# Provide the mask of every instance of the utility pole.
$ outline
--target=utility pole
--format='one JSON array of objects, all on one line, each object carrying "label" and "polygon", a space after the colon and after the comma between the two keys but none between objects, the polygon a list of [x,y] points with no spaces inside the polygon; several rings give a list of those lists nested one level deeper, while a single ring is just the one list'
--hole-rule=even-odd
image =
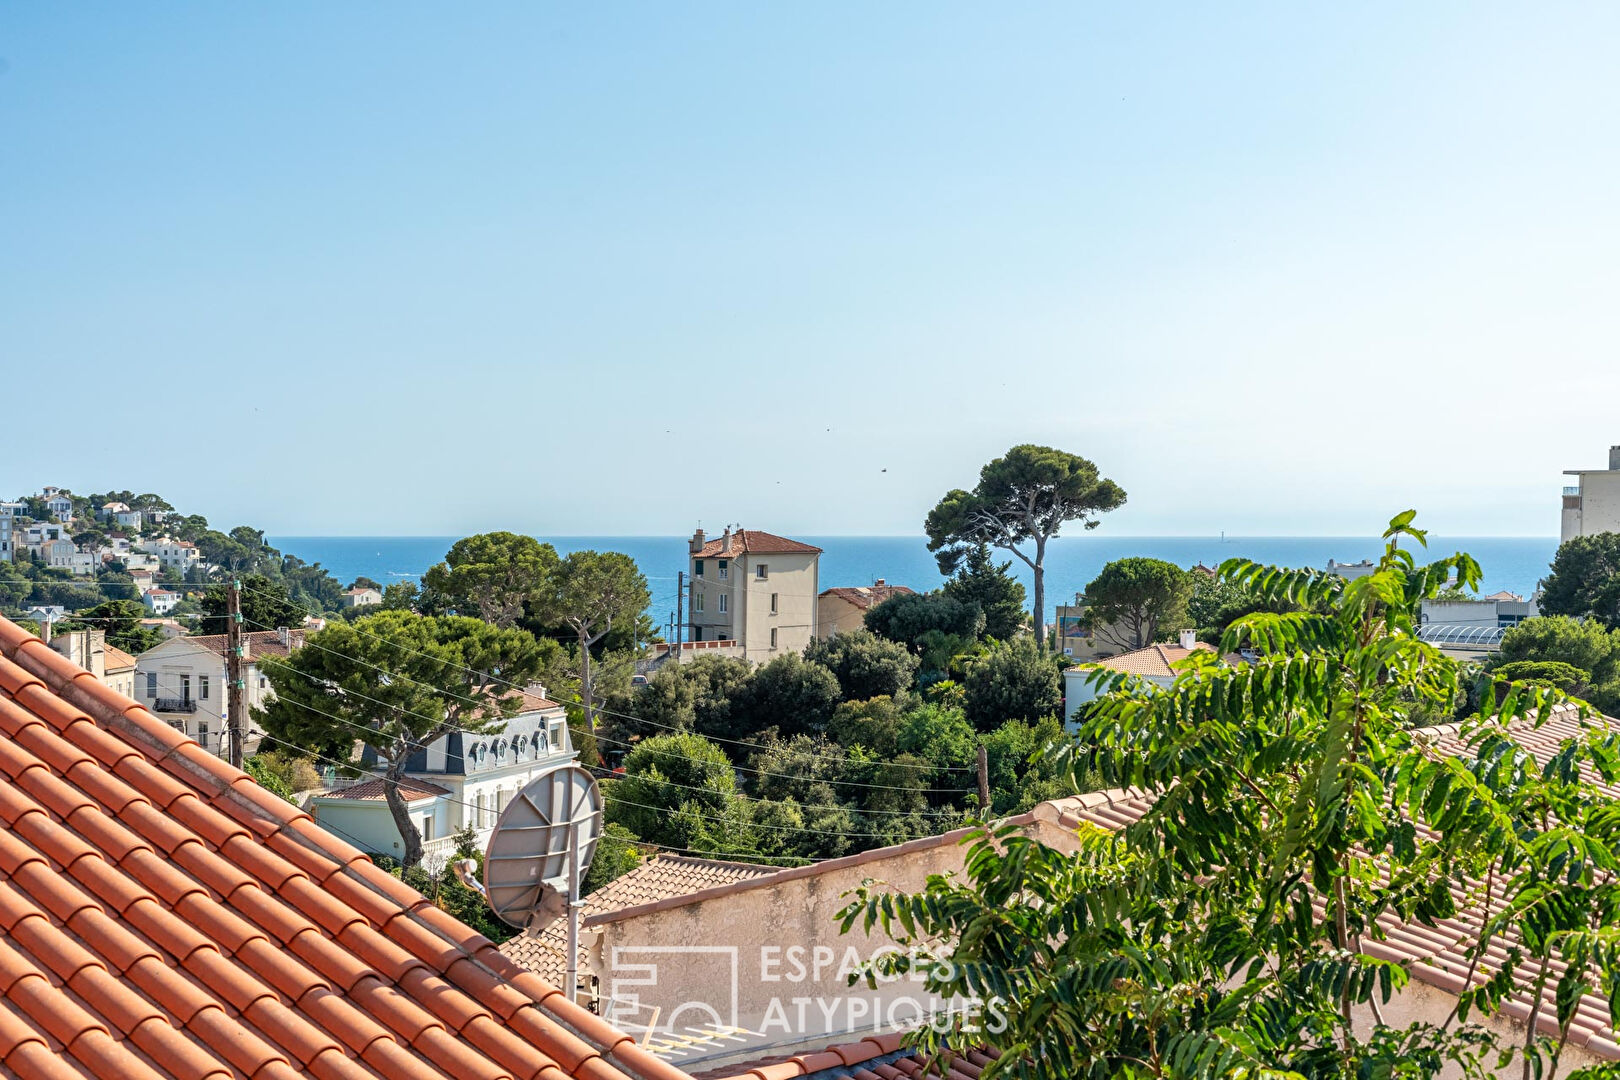
[{"label": "utility pole", "polygon": [[227,588],[227,719],[230,741],[230,760],[233,766],[242,767],[244,748],[245,695],[244,658],[240,585],[240,580],[233,579]]},{"label": "utility pole", "polygon": [[684,639],[685,597],[686,578],[685,571],[678,571],[677,610],[675,634],[675,647],[677,664],[681,661],[680,653]]},{"label": "utility pole", "polygon": [[978,790],[981,813],[987,815],[990,808],[990,799],[987,760],[987,753],[985,745],[981,742],[977,747],[977,768]]}]

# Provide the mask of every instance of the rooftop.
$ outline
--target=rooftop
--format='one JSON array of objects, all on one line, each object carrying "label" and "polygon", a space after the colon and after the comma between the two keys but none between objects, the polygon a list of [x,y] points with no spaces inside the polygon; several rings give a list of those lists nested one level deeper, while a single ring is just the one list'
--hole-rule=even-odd
[{"label": "rooftop", "polygon": [[[306,633],[301,629],[286,630],[288,640],[286,644],[281,640],[283,631],[278,630],[246,632],[242,636],[249,658],[270,655],[286,658],[294,648],[302,647]],[[182,640],[213,652],[222,657],[227,655],[228,639],[225,634],[187,637]]]},{"label": "rooftop", "polygon": [[837,597],[864,611],[897,595],[912,595],[915,591],[904,585],[889,585],[880,580],[872,586],[846,587],[836,587],[823,590],[821,597]]},{"label": "rooftop", "polygon": [[732,557],[747,554],[819,554],[823,550],[818,547],[758,530],[739,529],[728,534],[731,542],[729,552],[723,551],[726,536],[718,537],[707,541],[700,550],[691,553],[693,558],[708,558],[720,556]]},{"label": "rooftop", "polygon": [[1089,661],[1073,666],[1084,668],[1100,667],[1115,671],[1147,677],[1172,677],[1175,673],[1170,665],[1184,660],[1195,651],[1215,652],[1214,647],[1200,641],[1190,650],[1176,644],[1156,643],[1144,648],[1104,659]]},{"label": "rooftop", "polygon": [[680,1080],[684,1075],[501,954],[487,941],[284,802],[9,622],[0,622],[0,1074],[152,1080],[163,1077],[284,1080],[295,1077],[490,1080],[515,1076],[535,1080]]},{"label": "rooftop", "polygon": [[[379,778],[366,781],[332,791],[322,793],[319,797],[361,801],[383,801],[385,797],[386,780]],[[450,794],[449,789],[427,781],[410,777],[401,777],[398,790],[408,803]]]},{"label": "rooftop", "polygon": [[130,654],[107,643],[104,647],[104,666],[108,672],[133,669],[136,665],[136,658]]}]

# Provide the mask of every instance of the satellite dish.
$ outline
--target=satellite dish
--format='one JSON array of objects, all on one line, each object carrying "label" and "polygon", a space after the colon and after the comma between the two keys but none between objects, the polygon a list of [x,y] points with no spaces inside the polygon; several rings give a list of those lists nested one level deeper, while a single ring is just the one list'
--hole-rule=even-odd
[{"label": "satellite dish", "polygon": [[516,928],[539,930],[578,903],[578,889],[601,833],[603,800],[594,778],[586,769],[567,763],[540,774],[523,787],[502,812],[488,842],[484,867],[484,887],[489,904],[497,918]]}]

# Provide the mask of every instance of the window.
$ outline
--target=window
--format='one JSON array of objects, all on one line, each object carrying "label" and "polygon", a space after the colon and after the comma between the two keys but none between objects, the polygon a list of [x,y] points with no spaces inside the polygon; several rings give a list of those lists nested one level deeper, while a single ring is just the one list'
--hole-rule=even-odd
[{"label": "window", "polygon": [[157,693],[157,672],[147,672],[145,676],[146,682],[146,696],[151,697],[156,697]]},{"label": "window", "polygon": [[209,675],[203,674],[199,676],[199,696],[201,700],[207,700],[209,697]]},{"label": "window", "polygon": [[728,595],[723,593],[718,596],[718,612],[724,615],[728,610]]},{"label": "window", "polygon": [[434,818],[432,814],[422,816],[420,830],[421,838],[424,843],[434,840]]},{"label": "window", "polygon": [[704,598],[702,593],[694,593],[693,598],[693,609],[694,613],[700,613],[704,611]]},{"label": "window", "polygon": [[774,650],[778,647],[778,630],[774,626],[770,631],[770,648]]},{"label": "window", "polygon": [[197,741],[200,747],[204,749],[208,749],[210,736],[210,727],[208,723],[198,723]]},{"label": "window", "polygon": [[718,576],[720,580],[728,580],[728,560],[717,560]]},{"label": "window", "polygon": [[774,592],[770,594],[770,614],[774,615],[778,613],[778,594]]},{"label": "window", "polygon": [[479,793],[476,798],[476,828],[481,829],[485,827],[485,797],[483,793]]},{"label": "window", "polygon": [[695,577],[704,577],[704,562],[701,560],[695,560],[693,575]]},{"label": "window", "polygon": [[768,575],[768,564],[761,563],[756,565],[756,579],[761,580],[767,579]]},{"label": "window", "polygon": [[180,676],[181,694],[182,700],[188,702],[192,700],[191,687],[191,679],[189,675],[184,674]]}]

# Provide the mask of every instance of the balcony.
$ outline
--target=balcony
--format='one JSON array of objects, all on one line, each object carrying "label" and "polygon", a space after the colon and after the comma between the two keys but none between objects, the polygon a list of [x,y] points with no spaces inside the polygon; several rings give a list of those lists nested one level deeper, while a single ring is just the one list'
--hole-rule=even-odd
[{"label": "balcony", "polygon": [[154,702],[154,711],[158,713],[176,713],[191,714],[195,713],[197,708],[195,699],[157,698]]},{"label": "balcony", "polygon": [[1563,496],[1577,496],[1581,494],[1581,490],[1579,486],[1564,486],[1562,492]]}]

